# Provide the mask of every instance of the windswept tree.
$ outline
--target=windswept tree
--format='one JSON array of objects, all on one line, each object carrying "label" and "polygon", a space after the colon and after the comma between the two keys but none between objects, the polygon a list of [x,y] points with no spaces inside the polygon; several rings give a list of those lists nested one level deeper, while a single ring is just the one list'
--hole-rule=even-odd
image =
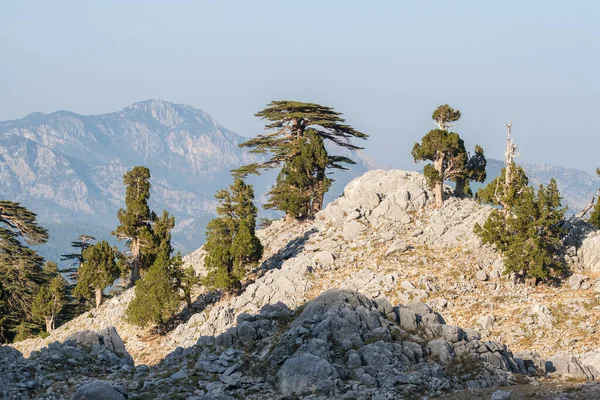
[{"label": "windswept tree", "polygon": [[70,268],[64,268],[60,271],[66,275],[74,281],[76,281],[76,274],[78,269],[84,261],[83,256],[84,250],[93,244],[92,242],[96,240],[93,236],[83,234],[79,236],[78,240],[70,242],[75,252],[71,253],[61,254],[61,261],[66,261],[71,263],[72,267]]},{"label": "windswept tree", "polygon": [[[362,149],[351,142],[353,138],[365,139],[369,136],[346,124],[340,113],[329,107],[316,104],[292,101],[273,101],[266,108],[254,115],[268,121],[265,128],[268,132],[239,145],[240,147],[251,148],[250,152],[258,154],[269,154],[266,161],[243,166],[233,171],[234,177],[244,177],[249,174],[257,174],[261,171],[281,167],[282,171],[271,193],[271,206],[286,212],[289,216],[294,218],[310,216],[319,210],[323,204],[323,197],[330,184],[326,177],[327,169],[347,169],[346,165],[355,163],[349,157],[328,155],[321,141],[326,141],[352,151]],[[308,210],[303,214],[290,215],[286,207],[290,206],[295,209],[298,203],[304,203],[301,208],[305,208],[308,202]],[[303,157],[316,157],[308,161],[293,161],[302,155],[302,150],[305,145],[313,146],[311,152],[304,152]],[[297,197],[293,206],[281,201],[286,192]],[[309,200],[305,200],[308,192]]]},{"label": "windswept tree", "polygon": [[457,133],[448,131],[461,118],[461,113],[448,105],[441,105],[433,112],[432,117],[438,128],[430,130],[422,139],[421,143],[415,143],[412,152],[415,162],[422,161],[431,161],[433,164],[427,164],[424,168],[424,173],[429,185],[433,189],[437,207],[443,207],[443,189],[445,180],[453,180],[456,184],[455,193],[461,197],[464,193],[469,180],[474,180],[482,182],[485,178],[485,168],[486,162],[481,146],[476,146],[475,154],[471,157],[466,151],[464,142]]},{"label": "windswept tree", "polygon": [[208,271],[203,283],[210,288],[230,290],[238,287],[246,272],[247,267],[259,261],[262,256],[263,248],[255,234],[255,230],[257,210],[253,203],[254,194],[252,186],[246,184],[240,179],[236,179],[228,190],[219,190],[215,196],[221,205],[217,209],[218,217],[212,220],[207,227],[207,239],[204,247],[207,252],[205,264]]},{"label": "windswept tree", "polygon": [[297,156],[284,164],[277,178],[276,183],[269,193],[269,201],[264,207],[268,209],[278,209],[284,211],[288,217],[299,219],[306,217],[311,217],[322,208],[323,199],[332,182],[325,174],[328,163],[328,157],[324,145],[323,139],[310,129],[306,135],[298,141]]},{"label": "windswept tree", "polygon": [[49,261],[44,264],[44,272],[47,282],[41,286],[32,303],[32,314],[35,319],[44,323],[46,332],[50,332],[55,329],[56,318],[58,314],[63,308],[67,300],[67,282],[60,274],[57,263]]},{"label": "windswept tree", "polygon": [[0,290],[0,342],[8,339],[12,336],[11,332],[22,322],[31,318],[31,304],[41,284],[45,283],[45,278],[42,268],[43,258],[26,245],[39,245],[45,243],[48,238],[47,230],[38,225],[35,214],[18,203],[7,201],[0,201],[0,275],[1,279]]},{"label": "windswept tree", "polygon": [[148,202],[150,195],[150,172],[148,168],[141,166],[137,166],[124,175],[124,183],[126,187],[125,209],[120,209],[118,213],[118,217],[120,224],[112,234],[120,240],[126,240],[126,244],[131,253],[130,258],[130,266],[131,274],[130,278],[132,286],[141,276],[141,270],[144,266],[143,258],[145,251],[153,245],[153,237],[151,227],[152,223],[156,220],[156,214],[149,209]]},{"label": "windswept tree", "polygon": [[181,299],[179,292],[179,279],[182,275],[182,259],[178,253],[175,257],[171,257],[173,250],[171,243],[171,231],[175,224],[174,217],[170,216],[168,212],[164,211],[162,215],[157,218],[153,226],[153,234],[154,244],[151,255],[152,264],[142,279],[135,283],[135,297],[130,303],[126,311],[128,321],[136,325],[144,327],[150,324],[155,324],[161,327],[178,311]]},{"label": "windswept tree", "polygon": [[107,241],[103,240],[87,248],[83,253],[84,261],[78,272],[78,281],[74,291],[75,295],[88,299],[95,298],[95,307],[98,308],[102,303],[104,289],[112,284],[119,276],[120,270],[116,262],[116,251],[111,247]]}]

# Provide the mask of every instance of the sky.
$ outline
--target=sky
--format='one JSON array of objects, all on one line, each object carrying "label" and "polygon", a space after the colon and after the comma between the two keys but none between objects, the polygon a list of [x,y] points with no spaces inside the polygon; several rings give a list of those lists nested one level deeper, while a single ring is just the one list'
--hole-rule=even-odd
[{"label": "sky", "polygon": [[545,162],[592,172],[599,166],[600,131],[594,120],[600,109],[600,23],[600,1],[362,1],[345,0],[263,1],[150,1],[24,1],[0,0],[0,120],[18,119],[32,112],[71,111],[82,114],[98,114],[116,111],[136,102],[154,97],[203,109],[225,126],[247,137],[261,133],[264,124],[253,115],[272,100],[302,100],[330,106],[343,113],[349,124],[371,136],[364,144],[366,154],[381,166],[416,170],[410,152],[414,144],[433,127],[430,115],[439,104],[449,104],[463,113],[459,126],[454,127],[470,149],[479,143],[488,157],[503,158],[507,121],[512,120],[514,137],[520,149],[519,163]]}]

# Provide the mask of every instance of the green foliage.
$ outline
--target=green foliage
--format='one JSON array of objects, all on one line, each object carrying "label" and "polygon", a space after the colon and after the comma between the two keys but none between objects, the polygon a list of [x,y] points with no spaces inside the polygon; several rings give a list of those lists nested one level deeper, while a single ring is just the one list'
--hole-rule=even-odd
[{"label": "green foliage", "polygon": [[328,158],[323,139],[312,129],[307,132],[305,136],[298,140],[296,145],[295,156],[284,164],[277,178],[276,183],[269,194],[269,201],[264,207],[278,209],[297,219],[311,217],[321,209],[324,195],[331,185],[332,181],[324,175],[328,164]]},{"label": "green foliage", "polygon": [[519,197],[527,187],[529,183],[528,177],[527,177],[523,168],[513,163],[512,169],[513,175],[512,182],[509,191],[505,194],[505,178],[506,168],[502,169],[501,173],[484,188],[479,189],[476,196],[481,203],[505,207],[509,208]]},{"label": "green foliage", "polygon": [[482,183],[486,177],[486,161],[483,149],[477,144],[474,155],[470,155],[465,148],[464,142],[457,133],[449,131],[453,122],[457,122],[461,118],[461,113],[446,104],[440,106],[433,112],[432,117],[438,128],[429,131],[422,139],[421,143],[415,143],[412,150],[412,155],[415,162],[431,160],[432,164],[427,164],[424,168],[424,174],[431,189],[435,189],[436,202],[439,208],[443,203],[443,186],[445,180],[455,181],[456,186],[455,193],[459,196],[469,193],[468,183],[471,179]]},{"label": "green foliage", "polygon": [[[590,217],[588,221],[590,223],[598,228],[600,228],[600,198],[596,197],[596,203],[590,215]],[[596,169],[596,173],[600,176],[600,168]]]},{"label": "green foliage", "polygon": [[15,334],[13,341],[15,342],[19,342],[27,339],[31,337],[32,337],[32,330],[31,325],[23,321],[16,326],[14,330]]},{"label": "green foliage", "polygon": [[153,242],[153,237],[151,229],[151,225],[156,219],[156,214],[150,210],[148,203],[151,185],[149,180],[151,176],[148,168],[141,166],[137,166],[124,175],[124,183],[126,186],[126,196],[125,200],[126,208],[118,210],[118,217],[120,225],[111,233],[120,240],[126,240],[126,244],[131,252],[130,264],[132,284],[141,277],[141,269],[146,268],[153,262],[146,259],[147,255],[147,251]]},{"label": "green foliage", "polygon": [[83,252],[84,261],[78,272],[78,280],[73,293],[77,296],[88,299],[92,299],[95,294],[97,307],[102,300],[102,291],[113,283],[119,276],[120,271],[116,262],[116,250],[111,247],[106,240],[104,240],[86,248]]},{"label": "green foliage", "polygon": [[[482,227],[476,224],[474,231],[485,243],[495,245],[502,255],[505,267],[505,273],[513,273],[522,278],[546,279],[550,277],[564,272],[564,266],[557,254],[562,232],[561,224],[564,219],[566,208],[561,208],[559,191],[553,178],[546,188],[541,184],[536,195],[533,188],[525,187],[520,190],[518,196],[511,197],[511,206],[508,212],[494,209]],[[514,190],[507,195],[513,196]]]},{"label": "green foliage", "polygon": [[[258,154],[270,154],[267,161],[243,166],[233,171],[234,176],[240,178],[252,174],[259,174],[261,170],[283,167],[270,194],[269,207],[286,211],[291,210],[288,215],[310,215],[322,208],[324,195],[332,182],[326,178],[326,169],[347,169],[346,165],[356,163],[349,158],[342,156],[328,155],[323,142],[328,141],[346,149],[353,150],[361,149],[350,141],[354,138],[366,139],[368,135],[358,131],[346,124],[340,113],[331,108],[316,104],[291,101],[274,101],[255,115],[268,121],[265,127],[269,132],[241,144],[240,147],[251,148],[250,152]],[[306,177],[300,176],[306,172]]]},{"label": "green foliage", "polygon": [[35,321],[45,326],[47,332],[53,330],[55,326],[56,317],[62,309],[67,300],[67,282],[59,273],[57,264],[53,262],[46,262],[44,266],[44,272],[46,276],[46,283],[41,286],[33,301],[31,308],[32,315]]},{"label": "green foliage", "polygon": [[[152,245],[147,254],[147,260],[152,260],[152,264],[141,280],[137,281],[135,285],[135,297],[129,305],[126,311],[128,321],[142,327],[153,324],[163,327],[179,309],[181,300],[185,300],[186,304],[191,308],[191,294],[193,287],[199,283],[199,279],[191,268],[183,271],[181,254],[171,257],[173,250],[171,243],[171,231],[175,225],[175,219],[164,210],[162,215],[156,219],[152,227]],[[242,203],[239,208],[246,207]]]},{"label": "green foliage", "polygon": [[184,268],[180,268],[177,275],[177,286],[180,290],[182,295],[182,300],[184,300],[189,311],[193,310],[192,309],[192,292],[194,287],[200,285],[201,281],[199,276],[197,275],[192,267]]},{"label": "green foliage", "polygon": [[48,240],[48,232],[37,224],[36,215],[18,203],[7,201],[0,201],[0,275],[1,279],[0,288],[0,342],[10,339],[18,325],[31,319],[31,305],[34,297],[45,280],[42,268],[43,259],[33,250],[26,245],[29,244],[40,245]]},{"label": "green foliage", "polygon": [[143,278],[137,281],[135,287],[135,297],[130,303],[126,311],[126,315],[129,322],[142,327],[152,324],[162,326],[178,311],[180,303],[180,299],[177,288],[176,276],[176,272],[180,267],[181,258],[175,259],[170,259],[167,253],[160,253]]},{"label": "green foliage", "polygon": [[212,220],[207,227],[207,239],[204,247],[207,252],[205,262],[208,272],[203,283],[210,288],[229,290],[238,287],[245,274],[247,267],[259,261],[262,256],[263,248],[255,234],[255,230],[257,210],[253,203],[254,195],[252,185],[247,185],[240,179],[236,179],[229,189],[218,191],[215,197],[219,200],[220,205],[217,209],[218,217]]}]

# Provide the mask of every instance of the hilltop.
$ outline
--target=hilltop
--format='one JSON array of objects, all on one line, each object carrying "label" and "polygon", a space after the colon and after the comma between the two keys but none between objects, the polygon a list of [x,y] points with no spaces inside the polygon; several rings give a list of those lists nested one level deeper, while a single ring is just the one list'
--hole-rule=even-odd
[{"label": "hilltop", "polygon": [[[431,195],[422,174],[397,170],[368,172],[347,185],[342,195],[317,214],[315,221],[290,223],[280,220],[257,232],[266,250],[261,266],[250,274],[240,294],[230,296],[198,292],[194,315],[181,314],[164,337],[126,324],[123,313],[133,294],[132,289],[110,300],[100,308],[65,324],[45,339],[30,339],[13,346],[27,356],[55,341],[63,341],[80,330],[100,330],[115,326],[135,364],[157,365],[149,369],[134,370],[154,383],[139,393],[152,393],[163,383],[177,381],[175,388],[189,394],[198,390],[189,385],[199,378],[200,392],[227,395],[261,393],[274,397],[300,394],[290,387],[317,393],[348,393],[355,381],[357,396],[381,393],[421,393],[438,394],[450,390],[484,387],[530,381],[553,370],[574,380],[600,378],[600,342],[597,336],[600,283],[598,251],[600,236],[584,224],[576,224],[564,247],[574,275],[561,286],[524,286],[503,275],[502,261],[498,254],[472,234],[474,223],[482,223],[492,209],[469,199],[448,198],[442,209],[430,208]],[[369,359],[404,365],[407,382],[386,387],[380,371],[368,369]],[[461,363],[462,346],[479,346],[484,342],[489,355],[471,355],[481,368],[468,372]],[[331,332],[321,329],[334,323],[322,304],[339,304],[339,300],[326,300],[343,296],[347,305],[335,308],[343,320]],[[203,249],[186,256],[185,263],[203,274]],[[379,323],[359,324],[358,337],[346,323],[370,318],[357,306],[362,305]],[[114,372],[108,380],[133,384],[129,376]],[[290,371],[305,371],[299,376],[286,372],[287,359],[300,359]],[[424,384],[423,374],[435,374],[437,380]],[[308,370],[323,371],[323,383]],[[401,361],[412,342],[410,361]],[[320,310],[315,318],[305,316],[308,310]],[[68,392],[76,389],[76,384],[60,389]],[[274,359],[282,345],[286,350]],[[296,383],[285,386],[286,378]],[[337,330],[344,336],[335,340]],[[360,357],[353,361],[355,350]],[[217,378],[218,386],[209,382]]]}]

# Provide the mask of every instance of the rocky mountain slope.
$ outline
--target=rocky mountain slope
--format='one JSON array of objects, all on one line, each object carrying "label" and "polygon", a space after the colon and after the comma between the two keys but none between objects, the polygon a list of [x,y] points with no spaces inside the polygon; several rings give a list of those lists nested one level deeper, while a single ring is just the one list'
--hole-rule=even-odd
[{"label": "rocky mountain slope", "polygon": [[[59,398],[73,394],[82,383],[99,377],[129,392],[133,398],[283,398],[287,396],[322,398],[393,398],[397,396],[437,395],[451,391],[511,384],[539,385],[552,396],[557,389],[546,381],[547,373],[576,381],[600,379],[599,303],[600,281],[598,276],[600,236],[583,225],[565,244],[574,275],[560,287],[543,286],[527,287],[501,275],[502,263],[497,253],[472,235],[473,224],[484,221],[491,209],[473,202],[450,197],[441,210],[429,207],[431,197],[422,175],[408,171],[371,171],[347,185],[342,196],[328,205],[313,222],[287,224],[280,220],[258,232],[266,250],[262,266],[251,272],[240,294],[233,296],[199,292],[193,315],[182,313],[163,337],[128,325],[122,315],[133,294],[131,290],[109,300],[103,306],[58,328],[47,339],[31,339],[12,345],[27,358],[4,348],[14,366],[29,373],[13,374],[4,384],[11,396],[24,395]],[[59,361],[67,357],[59,353],[78,346],[77,332],[105,330],[115,327],[137,367],[124,365],[78,373],[58,369],[64,379],[53,378],[43,364],[33,373],[33,362],[42,355]],[[186,257],[186,264],[202,273],[204,252],[200,249]],[[577,393],[598,393],[595,386],[577,386]]]},{"label": "rocky mountain slope", "polygon": [[[214,216],[214,192],[230,184],[229,170],[253,161],[257,158],[236,146],[246,139],[221,126],[205,112],[186,105],[176,104],[157,99],[136,103],[119,111],[107,114],[85,116],[66,111],[60,111],[49,114],[35,113],[18,120],[0,122],[0,194],[2,198],[20,202],[38,214],[42,224],[50,229],[50,242],[38,249],[42,254],[57,262],[61,253],[68,252],[70,242],[83,233],[107,239],[117,223],[116,214],[118,209],[124,206],[125,189],[122,182],[122,175],[133,166],[144,165],[150,168],[152,175],[151,207],[159,211],[165,209],[175,215],[177,223],[174,234],[175,247],[185,254],[199,247],[203,241],[206,223]],[[366,170],[360,162],[352,171],[336,174],[337,181],[331,192],[339,194],[348,181]],[[269,188],[274,176],[268,175],[253,180],[258,200]]]}]

